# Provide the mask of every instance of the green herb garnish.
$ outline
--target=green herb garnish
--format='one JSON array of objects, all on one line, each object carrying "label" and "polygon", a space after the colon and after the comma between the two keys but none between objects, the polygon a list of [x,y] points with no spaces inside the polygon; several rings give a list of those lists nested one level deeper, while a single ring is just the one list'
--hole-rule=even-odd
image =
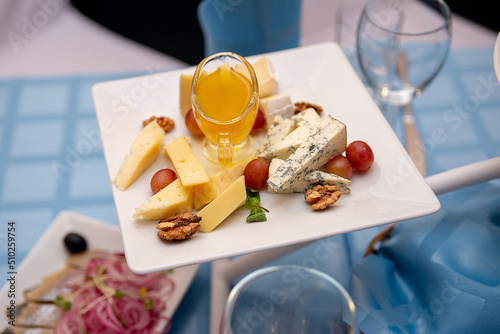
[{"label": "green herb garnish", "polygon": [[249,215],[246,220],[249,223],[266,221],[267,220],[265,212],[270,212],[264,208],[259,205],[260,201],[260,193],[257,191],[246,187],[246,192],[247,196],[246,200],[245,207],[251,210]]},{"label": "green herb garnish", "polygon": [[146,310],[150,310],[153,306],[154,300],[152,299],[148,299],[148,301],[147,301],[145,306],[146,308]]},{"label": "green herb garnish", "polygon": [[55,300],[54,299],[54,304],[60,306],[62,306],[65,311],[67,311],[71,309],[71,302],[68,300],[63,299],[61,296],[57,296]]},{"label": "green herb garnish", "polygon": [[117,298],[121,299],[122,298],[126,295],[119,290],[115,290],[114,297]]}]

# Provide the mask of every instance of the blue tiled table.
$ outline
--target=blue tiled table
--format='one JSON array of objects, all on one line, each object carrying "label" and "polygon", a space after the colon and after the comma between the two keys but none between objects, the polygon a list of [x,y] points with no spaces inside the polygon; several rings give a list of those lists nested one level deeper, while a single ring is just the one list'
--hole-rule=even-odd
[{"label": "blue tiled table", "polygon": [[[90,89],[94,83],[138,75],[136,72],[120,75],[104,75],[0,80],[0,226],[5,226],[10,219],[16,221],[18,229],[18,261],[22,260],[60,210],[68,209],[115,224],[117,219],[102,150]],[[453,50],[442,72],[414,104],[416,119],[427,150],[428,173],[432,174],[500,155],[500,88],[493,74],[492,49]],[[210,264],[203,264],[200,270],[173,320],[172,333],[208,333]],[[343,284],[348,284],[350,266],[359,260],[368,242],[380,228],[376,228],[329,238],[338,251],[329,260],[318,264],[320,268],[335,277]],[[461,190],[441,197],[444,212],[467,201],[469,210],[474,210],[474,206]],[[305,264],[317,245],[312,245],[288,255],[275,262]],[[491,205],[481,209],[494,211],[500,201],[499,182],[493,181],[480,187],[493,187]],[[0,276],[7,272],[5,238],[6,231],[0,229]],[[439,219],[439,214],[422,219]]]}]

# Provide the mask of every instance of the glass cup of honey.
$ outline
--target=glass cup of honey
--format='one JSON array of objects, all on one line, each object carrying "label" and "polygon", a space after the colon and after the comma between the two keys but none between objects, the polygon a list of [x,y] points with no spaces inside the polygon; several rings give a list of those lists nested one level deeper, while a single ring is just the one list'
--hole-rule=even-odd
[{"label": "glass cup of honey", "polygon": [[192,83],[191,98],[194,116],[198,125],[205,136],[202,147],[202,152],[208,160],[224,165],[237,162],[245,159],[255,152],[255,148],[250,133],[257,115],[259,90],[256,75],[251,65],[245,58],[231,52],[221,52],[206,58],[197,66]]}]

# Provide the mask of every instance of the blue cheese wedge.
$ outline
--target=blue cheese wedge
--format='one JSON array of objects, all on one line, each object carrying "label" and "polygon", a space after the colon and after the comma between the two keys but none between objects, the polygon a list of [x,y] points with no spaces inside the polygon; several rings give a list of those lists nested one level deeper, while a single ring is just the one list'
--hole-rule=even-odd
[{"label": "blue cheese wedge", "polygon": [[276,116],[274,120],[273,124],[269,129],[257,152],[257,155],[264,154],[270,150],[272,146],[288,135],[295,128],[293,119],[288,118],[284,118],[280,116]]},{"label": "blue cheese wedge", "polygon": [[280,116],[284,118],[291,118],[294,114],[294,106],[290,97],[288,94],[277,94],[279,95],[274,95],[260,99],[259,104],[260,109],[263,113],[266,119],[265,128],[268,129],[274,124],[274,120],[276,116]]},{"label": "blue cheese wedge", "polygon": [[309,182],[309,187],[310,187],[316,184],[327,185],[333,185],[338,187],[341,192],[345,193],[350,193],[351,191],[349,187],[351,184],[350,180],[337,175],[332,173],[328,173],[323,171],[314,171],[306,175],[305,180]]},{"label": "blue cheese wedge", "polygon": [[347,143],[347,132],[345,124],[335,119],[328,115],[321,123],[320,131],[311,136],[288,158],[282,162],[268,178],[268,186],[278,192],[284,191],[286,189],[291,189],[295,192],[301,192],[294,189],[294,184],[300,183],[300,180],[304,179],[309,173],[324,165],[333,156],[341,154],[345,151]]},{"label": "blue cheese wedge", "polygon": [[[310,187],[310,181],[303,179],[302,179],[295,181],[292,187],[279,189],[276,190],[269,186],[268,185],[267,191],[270,193],[278,193],[282,194],[291,193],[302,193],[307,191]],[[269,174],[271,174],[282,164],[284,160],[276,158],[275,158],[271,160],[269,167]]]},{"label": "blue cheese wedge", "polygon": [[282,159],[286,159],[298,149],[310,136],[319,131],[319,126],[300,126],[288,134],[288,135],[269,147],[266,151],[257,156],[265,161],[269,161],[274,158]]},{"label": "blue cheese wedge", "polygon": [[295,127],[305,126],[314,127],[312,126],[317,126],[319,127],[321,123],[321,120],[319,115],[316,111],[316,110],[312,108],[309,108],[291,117],[295,124]]},{"label": "blue cheese wedge", "polygon": [[[277,167],[283,163],[283,160],[281,159],[275,158],[270,161],[268,171],[269,175],[270,175],[276,171]],[[278,193],[274,189],[269,186],[268,185],[267,189],[269,193]]]}]

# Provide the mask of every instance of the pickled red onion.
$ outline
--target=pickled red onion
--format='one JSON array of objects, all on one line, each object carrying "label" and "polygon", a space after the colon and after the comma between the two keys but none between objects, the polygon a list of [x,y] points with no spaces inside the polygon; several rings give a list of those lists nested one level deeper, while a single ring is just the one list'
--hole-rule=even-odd
[{"label": "pickled red onion", "polygon": [[54,329],[55,333],[65,334],[72,333],[118,334],[123,333],[131,334],[160,332],[170,328],[170,320],[161,313],[167,309],[166,300],[176,287],[173,281],[168,275],[160,272],[143,275],[138,275],[131,272],[127,265],[123,254],[105,253],[91,259],[86,268],[78,279],[72,280],[71,295],[62,297],[61,307],[70,305],[70,310],[66,310]]}]

